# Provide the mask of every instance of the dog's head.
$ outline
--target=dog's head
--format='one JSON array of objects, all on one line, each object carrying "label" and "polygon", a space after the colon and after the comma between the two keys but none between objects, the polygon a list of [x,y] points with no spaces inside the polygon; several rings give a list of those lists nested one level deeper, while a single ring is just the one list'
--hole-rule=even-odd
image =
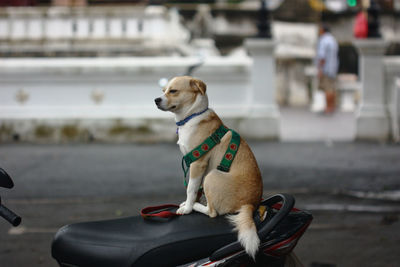
[{"label": "dog's head", "polygon": [[180,113],[186,113],[190,110],[197,107],[200,108],[205,108],[208,106],[208,102],[206,94],[206,85],[203,81],[187,76],[182,76],[171,79],[163,90],[163,94],[159,97],[155,99],[155,103],[160,110],[166,111],[170,111],[177,114]]}]

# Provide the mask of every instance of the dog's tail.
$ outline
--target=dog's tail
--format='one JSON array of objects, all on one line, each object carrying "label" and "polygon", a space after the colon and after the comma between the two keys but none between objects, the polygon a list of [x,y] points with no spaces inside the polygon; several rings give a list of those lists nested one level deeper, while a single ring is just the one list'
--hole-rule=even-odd
[{"label": "dog's tail", "polygon": [[240,209],[238,214],[234,215],[229,215],[228,218],[235,227],[238,232],[238,239],[241,244],[244,248],[248,255],[249,255],[254,259],[259,247],[260,243],[253,217],[254,205],[243,205]]}]

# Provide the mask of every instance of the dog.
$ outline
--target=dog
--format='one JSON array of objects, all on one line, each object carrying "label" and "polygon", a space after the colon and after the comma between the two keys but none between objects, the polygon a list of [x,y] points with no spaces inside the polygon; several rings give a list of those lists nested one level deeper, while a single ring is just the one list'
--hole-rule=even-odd
[{"label": "dog", "polygon": [[[255,158],[247,143],[239,136],[239,144],[236,155],[228,172],[220,170],[218,165],[226,153],[234,132],[227,131],[215,146],[197,160],[190,164],[186,201],[182,203],[177,211],[178,214],[190,214],[193,210],[207,215],[212,218],[221,215],[237,213],[228,217],[238,232],[238,239],[248,254],[254,259],[259,247],[260,242],[253,219],[253,214],[261,200],[263,188],[261,174]],[[163,94],[154,100],[156,105],[161,111],[169,111],[175,114],[175,119],[178,126],[177,132],[179,136],[177,143],[183,155],[187,154],[202,143],[205,139],[212,135],[223,123],[216,113],[208,107],[208,98],[206,92],[207,86],[203,81],[189,76],[182,76],[171,79],[163,90]],[[198,190],[202,184],[207,203],[206,207],[198,202]]]}]

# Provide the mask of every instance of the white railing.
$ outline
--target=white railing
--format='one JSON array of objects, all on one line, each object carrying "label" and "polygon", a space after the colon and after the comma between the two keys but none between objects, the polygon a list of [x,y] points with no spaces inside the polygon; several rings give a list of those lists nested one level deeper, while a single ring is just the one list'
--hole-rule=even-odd
[{"label": "white railing", "polygon": [[392,136],[394,142],[400,142],[400,132],[399,128],[400,122],[400,56],[391,56],[389,57],[385,57],[384,63],[385,83],[385,103],[387,106],[389,118],[391,124]]},{"label": "white railing", "polygon": [[392,122],[392,132],[393,140],[396,142],[400,142],[400,131],[399,127],[400,115],[400,77],[397,77],[394,82],[394,86],[393,97],[392,103],[390,103],[390,111]]},{"label": "white railing", "polygon": [[190,33],[180,24],[178,12],[173,9],[169,11],[161,6],[150,6],[148,7],[81,7],[73,8],[59,7],[37,8],[0,8],[0,47],[2,51],[25,50],[29,49],[34,50],[46,49],[51,46],[60,50],[71,50],[71,48],[88,48],[95,49],[96,45],[103,43],[110,45],[122,43],[134,48],[135,42],[146,41],[153,45],[176,45],[187,41]]}]

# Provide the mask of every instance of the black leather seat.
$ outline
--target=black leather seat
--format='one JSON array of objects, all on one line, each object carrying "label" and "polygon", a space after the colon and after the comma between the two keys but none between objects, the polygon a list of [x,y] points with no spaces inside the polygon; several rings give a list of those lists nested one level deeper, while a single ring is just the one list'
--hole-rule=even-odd
[{"label": "black leather seat", "polygon": [[[108,266],[116,267],[133,266],[176,266],[204,258],[217,260],[242,250],[241,244],[236,241],[237,233],[233,231],[233,227],[226,219],[224,215],[213,218],[194,212],[188,215],[175,217],[171,219],[144,219],[138,216],[104,221],[79,223],[66,226],[62,228],[56,233],[52,246],[52,255],[61,265],[86,267],[91,266],[101,267]],[[307,212],[293,209],[294,197],[283,194],[277,194],[263,201],[262,205],[269,207],[283,200],[283,207],[268,208],[267,218],[261,222],[257,211],[254,216],[259,236],[262,240],[261,248],[286,241],[295,244],[312,220],[312,215]]]},{"label": "black leather seat", "polygon": [[158,219],[145,220],[141,217],[132,217],[103,221],[79,223],[65,226],[57,232],[52,245],[52,255],[61,265],[76,266],[94,266],[98,267],[107,266],[174,266],[189,262],[193,260],[207,257],[219,248],[236,240],[237,236],[231,224],[222,216],[212,219],[202,214],[194,213],[189,215],[179,216],[168,220]]}]

